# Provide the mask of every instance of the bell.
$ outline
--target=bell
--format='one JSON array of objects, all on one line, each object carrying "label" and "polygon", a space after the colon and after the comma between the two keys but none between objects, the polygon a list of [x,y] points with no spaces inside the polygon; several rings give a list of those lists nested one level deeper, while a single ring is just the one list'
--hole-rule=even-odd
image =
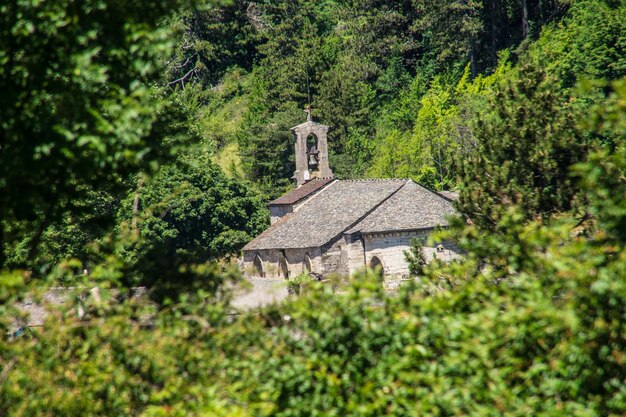
[{"label": "bell", "polygon": [[310,154],[309,157],[309,165],[317,165],[318,163],[316,156],[314,154]]}]

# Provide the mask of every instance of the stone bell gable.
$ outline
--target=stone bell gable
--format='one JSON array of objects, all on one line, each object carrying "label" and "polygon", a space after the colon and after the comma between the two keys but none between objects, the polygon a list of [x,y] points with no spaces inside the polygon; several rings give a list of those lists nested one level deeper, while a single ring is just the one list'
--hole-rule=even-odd
[{"label": "stone bell gable", "polygon": [[330,168],[328,158],[328,150],[327,135],[329,126],[314,122],[311,117],[311,110],[307,107],[307,121],[292,128],[295,142],[295,151],[296,169],[294,173],[294,177],[298,186],[302,185],[314,178],[328,179],[333,178],[333,174]]}]

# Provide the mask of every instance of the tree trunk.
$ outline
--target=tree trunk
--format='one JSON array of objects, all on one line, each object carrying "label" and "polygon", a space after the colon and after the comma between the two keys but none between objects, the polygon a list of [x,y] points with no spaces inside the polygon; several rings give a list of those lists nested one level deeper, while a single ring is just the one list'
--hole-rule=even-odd
[{"label": "tree trunk", "polygon": [[523,38],[527,38],[529,30],[528,19],[528,9],[527,0],[522,0],[522,32]]},{"label": "tree trunk", "polygon": [[28,268],[38,255],[42,236],[49,224],[50,216],[44,214],[42,219],[38,226],[34,236],[29,243],[29,249],[28,253],[27,262],[23,267]]},{"label": "tree trunk", "polygon": [[133,204],[133,215],[132,220],[131,227],[133,234],[138,234],[138,218],[139,214],[140,196],[140,191],[143,185],[143,179],[140,175],[140,177],[137,184],[137,188],[135,192]]},{"label": "tree trunk", "polygon": [[472,79],[476,78],[478,74],[478,70],[476,60],[476,56],[474,42],[470,40],[469,50],[470,70]]},{"label": "tree trunk", "polygon": [[491,0],[490,3],[491,7],[490,14],[491,26],[490,30],[491,46],[490,56],[492,57],[492,65],[495,67],[497,64],[498,40],[497,20],[498,16],[498,7],[497,0]]},{"label": "tree trunk", "polygon": [[0,271],[5,268],[6,259],[5,254],[5,235],[4,224],[2,220],[6,218],[6,217],[2,216],[4,217],[0,217]]}]

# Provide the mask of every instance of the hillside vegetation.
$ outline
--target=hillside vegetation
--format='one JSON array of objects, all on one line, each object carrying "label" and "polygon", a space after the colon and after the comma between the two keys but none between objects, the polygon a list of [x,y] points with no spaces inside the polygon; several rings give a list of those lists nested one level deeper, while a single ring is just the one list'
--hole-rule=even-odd
[{"label": "hillside vegetation", "polygon": [[[626,3],[606,0],[437,0],[384,2],[375,0],[135,1],[12,2],[0,6],[0,326],[0,416],[560,416],[623,416],[626,404]],[[459,262],[420,264],[418,253],[410,255],[416,280],[393,293],[385,292],[372,271],[359,273],[337,292],[332,284],[305,283],[299,296],[255,312],[235,312],[231,306],[232,288],[242,280],[234,262],[244,244],[269,226],[266,202],[289,189],[293,166],[291,127],[302,122],[309,102],[315,119],[330,125],[331,166],[338,177],[408,177],[434,189],[459,191],[458,216],[435,239],[455,240],[465,253]],[[68,287],[66,303],[50,306],[44,326],[29,328],[18,303],[45,303],[50,287]]]}]

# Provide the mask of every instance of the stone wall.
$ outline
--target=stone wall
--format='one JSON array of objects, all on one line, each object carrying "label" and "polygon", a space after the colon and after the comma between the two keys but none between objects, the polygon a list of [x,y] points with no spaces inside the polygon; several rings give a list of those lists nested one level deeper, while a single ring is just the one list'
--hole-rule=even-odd
[{"label": "stone wall", "polygon": [[425,244],[432,230],[406,232],[390,232],[362,235],[356,233],[336,238],[328,244],[321,248],[248,251],[244,252],[244,273],[249,276],[254,276],[254,259],[258,255],[261,260],[265,278],[283,278],[280,263],[281,258],[285,257],[290,279],[304,273],[306,255],[310,258],[312,272],[322,276],[337,274],[346,276],[351,275],[367,266],[371,266],[373,258],[377,257],[382,263],[386,279],[409,277],[408,264],[405,258],[405,252],[410,250],[412,240],[416,238],[422,241],[424,254],[427,260],[439,259],[447,262],[459,257],[461,252],[459,248],[447,242],[429,246]]},{"label": "stone wall", "polygon": [[366,265],[364,247],[364,240],[360,233],[344,234],[344,251],[347,264],[346,266],[350,276],[357,272],[364,269]]},{"label": "stone wall", "polygon": [[433,246],[426,246],[428,236],[433,231],[414,231],[410,232],[392,232],[364,235],[365,251],[365,257],[367,265],[371,266],[373,258],[376,257],[382,262],[384,270],[385,276],[408,277],[409,273],[408,268],[408,264],[405,258],[405,252],[410,250],[412,240],[417,238],[422,242],[424,255],[427,261],[435,259],[439,259],[447,262],[458,257],[460,253],[459,248],[445,241]]},{"label": "stone wall", "polygon": [[284,216],[292,212],[294,208],[295,207],[290,205],[287,205],[283,206],[269,206],[271,223],[272,225],[279,220]]},{"label": "stone wall", "polygon": [[244,251],[243,268],[244,274],[248,276],[259,276],[256,270],[255,272],[254,261],[257,255],[260,257],[263,269],[263,277],[272,279],[279,278],[284,278],[279,265],[282,257],[285,258],[290,279],[303,273],[305,269],[305,260],[307,255],[309,256],[312,272],[318,274],[322,274],[323,266],[321,253],[319,248],[309,248],[307,249],[290,249],[282,250],[274,249],[270,250]]},{"label": "stone wall", "polygon": [[349,272],[347,266],[347,255],[345,251],[345,243],[343,237],[338,237],[322,248],[322,254],[321,258],[322,266],[322,275],[326,276],[331,274],[348,275]]},{"label": "stone wall", "polygon": [[323,267],[319,249],[308,248],[306,249],[288,249],[285,251],[287,259],[289,265],[290,275],[291,278],[295,277],[301,274],[305,271],[305,260],[307,255],[310,257],[312,272],[319,274]]},{"label": "stone wall", "polygon": [[259,276],[259,271],[255,271],[254,262],[256,256],[259,256],[261,260],[263,272],[263,276],[268,278],[277,277],[279,276],[278,264],[279,256],[279,251],[275,250],[260,250],[258,251],[244,251],[243,256],[243,273],[247,276]]}]

